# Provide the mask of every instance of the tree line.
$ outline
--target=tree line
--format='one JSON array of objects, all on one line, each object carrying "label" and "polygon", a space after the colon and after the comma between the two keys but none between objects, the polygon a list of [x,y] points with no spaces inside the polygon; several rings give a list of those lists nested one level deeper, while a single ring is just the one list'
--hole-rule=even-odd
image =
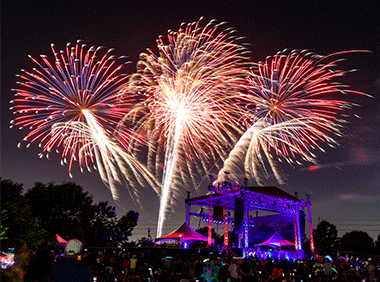
[{"label": "tree line", "polygon": [[330,255],[330,256],[351,254],[367,256],[370,255],[380,255],[380,234],[378,234],[376,242],[366,231],[355,230],[345,233],[342,237],[338,237],[337,227],[326,220],[322,220],[313,231],[313,235],[315,248],[315,252],[320,255]]},{"label": "tree line", "polygon": [[106,247],[118,247],[128,246],[130,237],[135,226],[137,226],[139,214],[131,209],[119,218],[116,213],[114,208],[106,202],[94,203],[92,195],[85,191],[81,186],[71,182],[59,184],[51,183],[45,184],[38,182],[31,188],[25,191],[22,184],[14,183],[13,181],[0,178],[1,184],[1,208],[0,239],[15,238],[24,240],[30,249],[37,249],[43,246],[56,243],[56,233],[64,239],[77,238],[85,242],[87,246]]},{"label": "tree line", "polygon": [[[101,247],[119,247],[136,246],[137,243],[128,240],[137,225],[139,214],[131,209],[119,218],[116,213],[114,208],[106,202],[94,203],[93,197],[80,186],[72,182],[59,184],[51,183],[45,184],[38,182],[25,192],[22,184],[14,183],[13,181],[0,178],[1,184],[1,206],[0,239],[11,238],[18,238],[24,240],[30,249],[37,249],[43,245],[56,243],[56,233],[65,239],[72,238],[77,238],[84,241],[88,246]],[[380,255],[380,233],[376,241],[366,232],[356,230],[345,233],[342,237],[338,237],[337,227],[323,219],[313,231],[315,250],[316,254],[334,256],[339,253],[372,254]],[[223,236],[219,236],[212,229],[215,242],[223,244]],[[139,244],[148,246],[151,242],[145,238],[141,238]],[[206,226],[196,231],[207,236],[208,230]],[[309,240],[304,247],[310,246]]]}]

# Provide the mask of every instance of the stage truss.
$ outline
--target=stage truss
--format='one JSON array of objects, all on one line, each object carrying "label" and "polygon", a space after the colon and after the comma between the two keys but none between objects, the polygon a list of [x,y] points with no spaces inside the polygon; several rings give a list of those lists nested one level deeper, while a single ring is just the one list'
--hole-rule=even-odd
[{"label": "stage truss", "polygon": [[[209,222],[208,239],[209,237],[208,245],[211,246],[211,231],[213,223],[224,223],[224,248],[228,249],[229,240],[228,235],[228,225],[235,225],[235,219],[230,212],[236,210],[236,198],[241,198],[244,206],[243,222],[241,231],[235,231],[239,236],[239,246],[243,248],[243,254],[246,254],[248,249],[248,232],[249,226],[253,224],[253,220],[248,213],[253,210],[261,210],[284,214],[289,214],[294,216],[295,232],[294,242],[296,251],[303,252],[303,241],[304,233],[302,232],[300,223],[304,214],[305,208],[307,208],[310,234],[310,241],[312,253],[314,253],[314,246],[312,230],[312,225],[310,209],[311,203],[307,194],[307,200],[300,199],[296,196],[293,196],[276,187],[248,187],[244,185],[228,181],[221,183],[215,184],[210,184],[208,188],[209,191],[207,195],[193,198],[189,198],[185,200],[187,207],[186,221],[189,223],[189,216],[199,217]],[[223,220],[215,221],[213,211],[217,207],[223,209]],[[203,212],[191,212],[191,206],[200,206]],[[243,246],[240,246],[241,241],[243,241]],[[241,240],[241,236],[243,236],[243,240]]]}]

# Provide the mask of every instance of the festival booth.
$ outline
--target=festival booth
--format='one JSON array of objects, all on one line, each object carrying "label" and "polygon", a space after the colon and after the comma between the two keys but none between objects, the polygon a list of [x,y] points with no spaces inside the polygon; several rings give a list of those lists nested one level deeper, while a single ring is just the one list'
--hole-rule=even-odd
[{"label": "festival booth", "polygon": [[[193,229],[185,222],[181,225],[181,226],[171,233],[155,239],[155,247],[157,242],[166,241],[175,241],[179,242],[181,247],[184,249],[188,249],[190,244],[197,241],[204,241],[208,242],[208,237],[205,236],[200,234]],[[212,239],[212,243],[214,243],[214,239]]]}]

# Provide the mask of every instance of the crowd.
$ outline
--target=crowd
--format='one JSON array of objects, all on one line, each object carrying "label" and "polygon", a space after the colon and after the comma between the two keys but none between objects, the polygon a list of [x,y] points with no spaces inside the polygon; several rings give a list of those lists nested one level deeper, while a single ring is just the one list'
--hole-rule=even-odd
[{"label": "crowd", "polygon": [[11,248],[14,254],[13,259],[3,252],[2,261],[1,281],[49,282],[74,281],[92,282],[97,281],[106,282],[110,281],[119,282],[140,282],[144,281],[157,282],[165,281],[182,282],[200,281],[217,282],[284,281],[371,281],[380,281],[379,258],[371,258],[359,259],[355,257],[342,257],[334,260],[328,256],[311,259],[290,261],[286,260],[272,260],[268,258],[264,260],[253,257],[243,259],[225,253],[211,252],[206,253],[194,252],[185,252],[172,256],[166,256],[159,248],[152,252],[146,252],[142,249],[136,249],[131,251],[119,250],[104,251],[95,249],[89,250],[83,248],[82,243],[78,240],[70,240],[64,250],[41,249],[28,257],[22,254],[26,251],[26,245],[20,244]]}]

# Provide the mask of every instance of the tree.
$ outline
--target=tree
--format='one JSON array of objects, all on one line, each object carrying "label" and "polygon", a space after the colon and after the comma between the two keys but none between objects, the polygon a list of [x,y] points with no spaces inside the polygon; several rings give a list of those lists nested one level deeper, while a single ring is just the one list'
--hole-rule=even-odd
[{"label": "tree", "polygon": [[379,256],[380,254],[380,234],[377,235],[377,240],[375,242],[375,246],[376,252]]},{"label": "tree", "polygon": [[108,245],[114,231],[116,227],[117,221],[117,215],[115,211],[115,207],[110,206],[107,201],[103,202],[100,202],[94,205],[94,212],[95,212],[91,227],[88,230],[87,239],[87,243],[91,246],[98,246],[103,247]]},{"label": "tree", "polygon": [[0,241],[9,238],[6,235],[7,231],[9,228],[10,227],[3,226],[3,222],[8,220],[6,219],[8,218],[6,209],[2,209],[1,212],[0,230]]},{"label": "tree", "polygon": [[336,244],[338,236],[338,232],[336,226],[332,224],[325,220],[322,220],[318,225],[316,229],[313,230],[314,238],[315,249],[317,253],[323,255],[328,254],[332,254],[336,252],[335,244]]},{"label": "tree", "polygon": [[127,241],[138,221],[138,213],[131,210],[119,219],[118,219],[115,211],[115,207],[109,206],[107,202],[101,202],[94,205],[92,197],[89,193],[84,191],[82,187],[74,183],[64,183],[59,185],[52,183],[44,184],[36,182],[34,187],[30,189],[23,196],[23,190],[22,185],[13,182],[9,180],[5,180],[1,179],[1,194],[2,216],[0,224],[0,237],[17,238],[22,239],[27,242],[29,248],[36,249],[48,240],[54,241],[56,233],[64,238],[77,238],[86,242],[91,246],[118,246],[125,245]]},{"label": "tree", "polygon": [[346,232],[339,241],[339,246],[340,250],[353,252],[356,254],[365,254],[363,255],[373,254],[375,251],[375,246],[373,238],[369,236],[368,232],[354,230],[356,231]]},{"label": "tree", "polygon": [[95,216],[91,227],[88,232],[87,236],[89,245],[94,246],[109,247],[113,247],[126,246],[128,239],[132,234],[133,229],[137,225],[139,213],[131,210],[119,219],[118,219],[115,211],[115,207],[109,206],[107,202],[101,202],[95,206]]},{"label": "tree", "polygon": [[18,184],[11,181],[0,178],[1,182],[1,208],[5,213],[5,217],[2,211],[1,225],[2,231],[6,231],[6,237],[13,239],[15,238],[24,240],[30,249],[37,249],[39,245],[44,243],[47,237],[46,230],[38,226],[32,213],[32,209],[28,202],[24,197],[22,184]]},{"label": "tree", "polygon": [[64,238],[76,238],[84,240],[85,234],[90,227],[94,218],[94,211],[93,200],[89,193],[84,191],[82,187],[74,183],[65,183],[57,185],[53,183],[45,184],[37,182],[34,187],[28,190],[25,196],[32,208],[33,215],[39,227],[46,230],[50,239],[55,238],[55,234],[58,234]]},{"label": "tree", "polygon": [[21,184],[15,183],[10,180],[4,179],[0,177],[1,187],[1,204],[2,204],[6,203],[15,199],[20,199],[24,197],[22,195],[23,191],[23,185]]},{"label": "tree", "polygon": [[139,213],[132,210],[128,212],[118,220],[117,227],[117,239],[118,243],[122,246],[126,246],[128,239],[132,234],[133,229],[137,226],[139,215]]}]

